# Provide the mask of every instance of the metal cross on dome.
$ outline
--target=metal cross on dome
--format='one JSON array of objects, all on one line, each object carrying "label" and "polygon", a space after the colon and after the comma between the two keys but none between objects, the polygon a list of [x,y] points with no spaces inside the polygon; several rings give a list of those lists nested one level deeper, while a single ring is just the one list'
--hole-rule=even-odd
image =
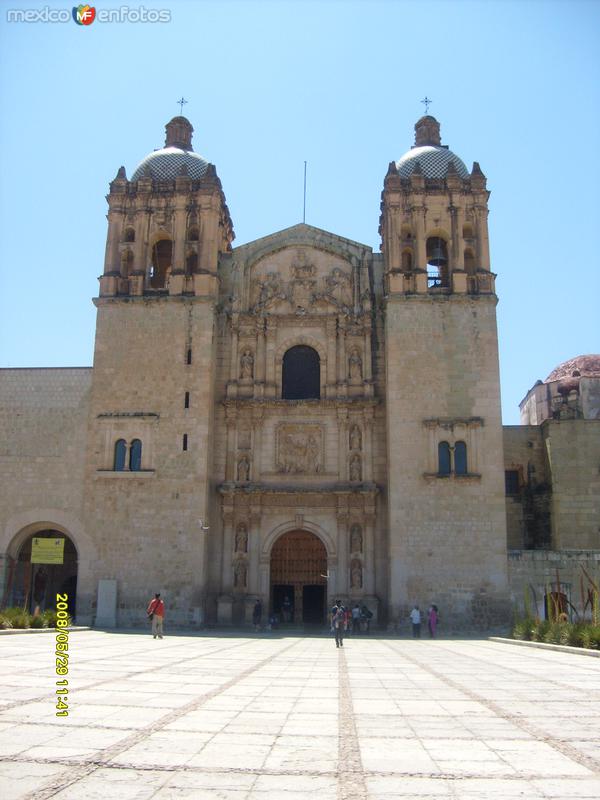
[{"label": "metal cross on dome", "polygon": [[180,110],[181,116],[183,113],[183,105],[188,103],[188,102],[182,95],[182,98],[176,102],[180,105],[180,106],[181,112]]},{"label": "metal cross on dome", "polygon": [[427,115],[429,106],[433,101],[431,101],[426,95],[423,100],[419,101],[425,105],[425,111]]}]

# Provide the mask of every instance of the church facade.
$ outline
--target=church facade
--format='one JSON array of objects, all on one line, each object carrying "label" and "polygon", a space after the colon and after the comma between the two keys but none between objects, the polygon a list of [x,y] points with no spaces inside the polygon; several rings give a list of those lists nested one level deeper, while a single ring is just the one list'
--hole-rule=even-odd
[{"label": "church facade", "polygon": [[[162,592],[170,620],[183,625],[248,623],[256,598],[270,615],[287,613],[292,622],[322,624],[334,599],[367,606],[380,624],[404,620],[413,604],[437,603],[450,627],[489,627],[507,622],[519,582],[540,570],[510,552],[552,549],[569,520],[569,510],[551,508],[539,524],[551,533],[531,540],[531,513],[525,497],[532,445],[545,465],[543,421],[534,419],[528,436],[501,427],[495,283],[489,256],[486,179],[476,162],[470,172],[459,157],[441,144],[438,121],[428,115],[416,122],[415,146],[388,167],[381,198],[380,251],[303,223],[235,248],[233,225],[216,169],[192,150],[192,125],[182,116],[168,122],[165,147],[146,156],[129,179],[122,167],[110,185],[105,263],[99,286],[93,368],[0,371],[0,421],[5,435],[0,461],[3,602],[45,603],[54,590],[68,591],[78,622],[112,626],[141,623],[149,595]],[[600,510],[586,473],[588,505],[574,543],[589,554],[588,567],[600,550]],[[64,537],[64,564],[43,566],[31,562],[34,537]],[[589,415],[587,466],[598,456],[598,420]],[[509,480],[504,455],[507,435],[510,449]]]}]

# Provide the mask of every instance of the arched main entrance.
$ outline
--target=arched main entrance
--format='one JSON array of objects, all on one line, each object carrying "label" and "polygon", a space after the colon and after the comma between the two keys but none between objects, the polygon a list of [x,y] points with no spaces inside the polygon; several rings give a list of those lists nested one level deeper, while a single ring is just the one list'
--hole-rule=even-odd
[{"label": "arched main entrance", "polygon": [[276,541],[271,551],[270,572],[270,596],[272,612],[279,615],[282,621],[311,624],[321,624],[325,621],[326,609],[327,581],[324,577],[327,573],[327,552],[323,543],[315,534],[304,530],[295,530],[284,534]]},{"label": "arched main entrance", "polygon": [[[62,531],[51,529],[39,530],[27,536],[19,548],[16,559],[8,559],[4,605],[25,607],[32,613],[37,606],[41,610],[55,608],[57,593],[67,594],[69,611],[73,618],[76,614],[76,599],[78,560],[75,546],[71,539]],[[32,547],[34,539],[65,540],[62,549],[62,563],[32,563]]]}]

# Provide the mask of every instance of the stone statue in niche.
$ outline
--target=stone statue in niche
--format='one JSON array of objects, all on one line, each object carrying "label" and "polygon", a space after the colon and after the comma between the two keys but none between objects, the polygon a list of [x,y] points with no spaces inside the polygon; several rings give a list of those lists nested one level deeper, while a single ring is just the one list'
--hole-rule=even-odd
[{"label": "stone statue in niche", "polygon": [[287,425],[280,428],[278,432],[278,447],[277,468],[279,472],[294,474],[306,473],[315,475],[321,471],[322,436],[322,431],[319,426]]},{"label": "stone statue in niche", "polygon": [[247,482],[249,479],[249,469],[250,465],[247,457],[243,456],[238,462],[238,481],[243,482]]},{"label": "stone statue in niche", "polygon": [[354,558],[351,563],[351,589],[358,589],[362,588],[362,566],[360,560]]},{"label": "stone statue in niche", "polygon": [[245,523],[240,523],[237,527],[235,539],[235,552],[247,553],[248,548],[248,535],[247,528]]},{"label": "stone statue in niche", "polygon": [[362,360],[359,352],[357,348],[354,348],[351,353],[349,359],[349,374],[350,380],[358,382],[362,380]]},{"label": "stone statue in niche", "polygon": [[350,481],[361,481],[361,460],[359,455],[353,455],[350,461]]},{"label": "stone statue in niche", "polygon": [[364,312],[370,312],[372,308],[372,304],[370,290],[366,289],[361,296],[362,307]]},{"label": "stone statue in niche", "polygon": [[243,560],[239,560],[235,562],[234,569],[234,586],[241,589],[245,588],[247,583],[247,568],[246,564]]},{"label": "stone statue in niche", "polygon": [[349,438],[350,450],[362,450],[362,438],[360,428],[355,424],[350,430]]},{"label": "stone statue in niche", "polygon": [[362,552],[362,530],[360,524],[353,524],[351,528],[350,537],[350,548],[352,553],[358,553]]},{"label": "stone statue in niche", "polygon": [[240,375],[241,379],[247,379],[251,380],[253,377],[254,361],[254,357],[250,349],[245,349],[240,359]]}]

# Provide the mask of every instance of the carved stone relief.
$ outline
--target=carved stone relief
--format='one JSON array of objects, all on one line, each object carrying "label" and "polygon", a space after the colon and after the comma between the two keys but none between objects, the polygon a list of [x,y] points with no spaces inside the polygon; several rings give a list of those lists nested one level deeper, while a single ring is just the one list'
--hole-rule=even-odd
[{"label": "carved stone relief", "polygon": [[234,564],[234,586],[237,588],[242,589],[246,588],[247,582],[247,567],[245,561],[239,559]]},{"label": "carved stone relief", "polygon": [[362,450],[362,435],[360,429],[357,425],[353,425],[349,433],[349,441],[350,451],[358,450],[358,451]]},{"label": "carved stone relief", "polygon": [[351,528],[350,535],[350,549],[351,553],[361,553],[363,545],[362,529],[359,524],[353,524]]},{"label": "carved stone relief", "polygon": [[360,382],[362,379],[362,360],[358,348],[353,348],[349,357],[349,377],[351,382]]},{"label": "carved stone relief", "polygon": [[240,377],[242,380],[247,379],[251,380],[253,378],[254,366],[254,357],[252,351],[249,349],[245,349],[240,358]]},{"label": "carved stone relief", "polygon": [[246,525],[244,522],[238,524],[236,531],[235,540],[235,552],[246,553],[248,550],[248,533]]},{"label": "carved stone relief", "polygon": [[350,473],[350,481],[361,481],[362,471],[361,463],[361,459],[359,455],[356,454],[351,457],[349,475]]},{"label": "carved stone relief", "polygon": [[358,589],[362,588],[362,565],[360,559],[353,559],[351,563],[351,576],[350,574],[351,579],[350,583],[352,589]]},{"label": "carved stone relief", "polygon": [[317,425],[295,424],[297,425],[281,425],[277,431],[276,469],[281,473],[296,474],[317,474],[322,471],[323,433],[321,426]]},{"label": "carved stone relief", "polygon": [[251,431],[248,425],[241,423],[238,429],[238,447],[243,450],[250,449],[251,445]]},{"label": "carved stone relief", "polygon": [[250,467],[248,458],[244,455],[238,462],[238,475],[237,479],[241,482],[247,482],[249,479],[249,467]]}]

